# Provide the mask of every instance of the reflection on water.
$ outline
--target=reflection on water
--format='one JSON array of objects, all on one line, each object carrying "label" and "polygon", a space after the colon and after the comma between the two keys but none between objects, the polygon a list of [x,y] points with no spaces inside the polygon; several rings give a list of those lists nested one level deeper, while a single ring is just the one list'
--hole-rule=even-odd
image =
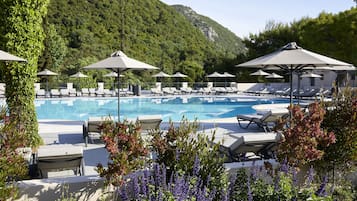
[{"label": "reflection on water", "polygon": [[[188,97],[150,98],[134,98],[120,98],[120,108],[121,118],[135,119],[139,115],[162,115],[165,121],[171,119],[177,121],[181,120],[183,116],[191,120],[197,118],[200,120],[218,118],[234,117],[238,114],[245,114],[254,113],[255,111],[252,107],[253,105],[275,103],[285,103],[289,101],[285,99],[265,99],[253,98],[231,97]],[[117,113],[117,98],[67,98],[69,99],[45,100],[36,100],[35,104],[37,113],[39,119],[55,119],[78,120],[86,120],[91,116],[111,116],[116,117]]]}]

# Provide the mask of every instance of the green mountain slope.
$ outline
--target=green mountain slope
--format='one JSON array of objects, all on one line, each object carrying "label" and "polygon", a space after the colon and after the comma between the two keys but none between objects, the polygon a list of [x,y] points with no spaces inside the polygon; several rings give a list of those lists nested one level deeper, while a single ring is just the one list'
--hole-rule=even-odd
[{"label": "green mountain slope", "polygon": [[215,21],[205,16],[199,14],[190,8],[186,6],[180,5],[172,5],[178,12],[182,14],[196,27],[203,32],[206,37],[215,44],[215,47],[224,52],[230,57],[234,57],[238,54],[246,52],[245,46],[242,41],[242,39],[237,36],[232,32]]},{"label": "green mountain slope", "polygon": [[[48,36],[46,40],[46,50],[41,60],[39,68],[49,68],[56,71],[68,74],[74,73],[84,66],[88,64],[107,57],[113,52],[120,49],[122,42],[124,47],[123,51],[129,56],[162,68],[165,72],[170,73],[180,71],[189,75],[191,80],[200,80],[204,75],[205,68],[212,68],[225,53],[214,47],[213,43],[207,40],[204,35],[173,8],[157,0],[139,0],[121,1],[103,0],[99,1],[91,0],[57,0],[50,3],[45,26]],[[153,79],[143,72],[138,72],[141,80]],[[121,23],[124,15],[124,27]],[[121,35],[123,30],[124,34],[123,41]],[[124,2],[124,10],[120,5]]]}]

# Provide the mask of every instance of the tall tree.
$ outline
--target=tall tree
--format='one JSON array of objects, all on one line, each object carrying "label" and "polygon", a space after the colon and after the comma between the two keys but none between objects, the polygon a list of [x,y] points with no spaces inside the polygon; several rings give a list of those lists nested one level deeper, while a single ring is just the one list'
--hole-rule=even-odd
[{"label": "tall tree", "polygon": [[6,85],[6,99],[9,109],[11,118],[14,118],[15,122],[19,122],[18,127],[25,129],[26,136],[29,140],[28,146],[37,146],[42,141],[38,133],[38,126],[34,103],[34,83],[36,78],[38,58],[41,54],[43,50],[43,44],[44,34],[42,24],[43,18],[47,13],[47,6],[50,0],[1,0],[0,12],[1,24],[2,29],[0,29],[2,37],[0,40],[1,47],[10,52],[27,59],[27,64],[11,63],[4,65],[3,74]]}]

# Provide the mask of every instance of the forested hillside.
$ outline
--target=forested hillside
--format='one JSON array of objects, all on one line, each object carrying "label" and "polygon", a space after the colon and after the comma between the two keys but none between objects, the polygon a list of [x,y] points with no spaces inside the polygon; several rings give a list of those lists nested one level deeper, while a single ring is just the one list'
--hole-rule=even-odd
[{"label": "forested hillside", "polygon": [[215,44],[215,47],[224,52],[225,52],[225,56],[229,58],[229,57],[234,58],[238,54],[242,54],[246,52],[245,46],[240,38],[232,32],[215,21],[208,17],[199,14],[190,8],[186,6],[180,5],[172,5],[177,11],[185,16],[191,23],[202,31],[207,38]]},{"label": "forested hillside", "polygon": [[[124,47],[123,51],[129,56],[156,66],[168,73],[172,73],[178,70],[189,75],[192,81],[201,79],[204,75],[204,70],[213,68],[225,54],[216,49],[212,43],[205,38],[203,34],[173,8],[157,0],[149,0],[143,1],[139,0],[121,1],[103,0],[99,1],[89,0],[57,0],[50,3],[46,20],[45,29],[48,36],[46,40],[46,49],[40,63],[39,69],[48,68],[63,74],[71,74],[76,72],[86,65],[109,56],[113,52],[120,49],[122,42]],[[148,80],[153,79],[144,72],[136,72],[142,75],[140,79]],[[122,16],[124,16],[124,27],[122,23]],[[121,35],[122,29],[124,32],[122,41]],[[100,72],[94,76],[100,77]],[[120,6],[124,1],[124,7]]]}]

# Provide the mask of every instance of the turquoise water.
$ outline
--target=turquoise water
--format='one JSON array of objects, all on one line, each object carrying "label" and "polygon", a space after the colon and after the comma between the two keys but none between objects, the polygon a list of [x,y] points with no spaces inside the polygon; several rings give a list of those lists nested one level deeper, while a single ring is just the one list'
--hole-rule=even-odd
[{"label": "turquoise water", "polygon": [[[126,98],[120,98],[120,112],[121,118],[135,119],[138,115],[162,115],[164,121],[168,121],[170,118],[174,121],[179,121],[184,116],[191,120],[195,119],[202,120],[222,118],[233,117],[239,114],[248,114],[256,112],[251,106],[258,104],[281,103],[287,103],[288,99],[261,99],[253,97],[252,98],[230,97],[198,97],[184,98],[180,97],[160,98]],[[109,115],[117,117],[117,98],[63,98],[59,99],[35,100],[37,114],[39,120],[46,119],[79,120],[86,120],[91,116],[105,116]]]}]

